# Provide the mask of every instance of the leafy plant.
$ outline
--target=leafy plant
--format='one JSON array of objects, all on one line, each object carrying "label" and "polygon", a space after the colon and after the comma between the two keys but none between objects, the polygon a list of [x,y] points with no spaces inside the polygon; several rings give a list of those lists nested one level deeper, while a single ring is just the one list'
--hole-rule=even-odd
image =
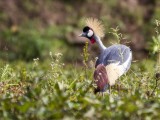
[{"label": "leafy plant", "polygon": [[111,32],[108,32],[111,34],[116,38],[117,42],[115,43],[120,44],[120,42],[123,38],[124,40],[122,33],[119,32],[119,30],[120,30],[118,26],[115,28],[111,28]]},{"label": "leafy plant", "polygon": [[155,71],[159,72],[160,70],[159,71],[160,65],[160,36],[159,32],[160,26],[159,28],[160,24],[160,21],[159,20],[155,20],[156,27],[155,30],[157,34],[155,34],[157,35],[152,37],[152,42],[150,42],[150,48],[153,54],[157,54],[157,62],[156,66],[157,70]]}]

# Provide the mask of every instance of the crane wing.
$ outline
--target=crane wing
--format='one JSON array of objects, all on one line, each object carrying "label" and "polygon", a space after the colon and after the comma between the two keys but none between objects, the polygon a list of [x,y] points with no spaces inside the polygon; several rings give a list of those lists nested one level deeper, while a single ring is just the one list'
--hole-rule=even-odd
[{"label": "crane wing", "polygon": [[97,66],[97,65],[102,64],[106,66],[112,63],[118,63],[118,65],[122,65],[125,64],[126,61],[128,61],[128,64],[125,66],[127,70],[129,69],[131,62],[132,57],[132,53],[130,48],[125,46],[126,45],[113,45],[109,47],[102,53],[101,53],[97,61],[96,62],[96,68]]},{"label": "crane wing", "polygon": [[127,72],[130,67],[132,57],[132,53],[130,49],[130,48],[127,47],[123,45],[112,45],[112,46],[107,48],[99,57],[96,63],[96,68],[101,64],[105,66],[106,69],[109,82],[110,85],[114,85],[115,84],[115,80],[116,80],[122,75],[126,72]]},{"label": "crane wing", "polygon": [[94,73],[94,79],[95,81],[94,82],[96,83],[97,87],[94,92],[96,94],[98,92],[104,92],[105,91],[107,86],[108,80],[107,72],[105,66],[101,64],[99,64],[96,69]]}]

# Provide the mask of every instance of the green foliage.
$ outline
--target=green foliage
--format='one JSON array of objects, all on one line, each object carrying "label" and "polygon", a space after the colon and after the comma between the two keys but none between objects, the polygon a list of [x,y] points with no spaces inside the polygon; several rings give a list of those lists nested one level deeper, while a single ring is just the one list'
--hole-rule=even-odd
[{"label": "green foliage", "polygon": [[111,32],[108,32],[113,35],[117,41],[116,43],[112,43],[115,44],[120,44],[121,40],[123,40],[124,39],[122,33],[119,32],[120,30],[118,26],[115,28],[111,28]]},{"label": "green foliage", "polygon": [[83,49],[83,55],[82,53],[83,59],[83,63],[87,69],[87,63],[89,59],[88,47],[88,43],[87,41]]},{"label": "green foliage", "polygon": [[[90,56],[88,52],[88,42],[84,47],[82,56],[80,54],[80,50],[77,49],[77,45],[72,45],[66,42],[69,39],[75,39],[78,32],[76,27],[81,27],[80,19],[82,16],[86,17],[91,16],[100,17],[104,22],[106,29],[119,25],[123,32],[128,32],[128,28],[132,31],[140,29],[144,34],[151,27],[143,21],[145,15],[150,14],[150,12],[143,15],[143,11],[146,10],[145,6],[136,6],[136,13],[135,11],[135,7],[129,4],[119,4],[120,2],[116,0],[109,1],[103,0],[98,1],[88,0],[78,0],[78,3],[72,0],[66,1],[67,0],[54,1],[48,0],[47,2],[42,0],[16,1],[16,0],[10,4],[6,4],[10,2],[5,2],[5,6],[0,13],[0,19],[2,22],[0,29],[1,33],[0,38],[0,57],[5,60],[0,60],[0,119],[22,119],[20,120],[28,119],[32,120],[57,119],[119,119],[134,119],[160,119],[160,96],[159,77],[156,78],[154,72],[156,71],[155,62],[151,60],[140,61],[132,64],[132,67],[127,74],[122,76],[116,84],[111,90],[111,94],[106,93],[104,96],[93,94],[93,84],[92,86],[94,68],[89,66],[90,60]],[[151,43],[151,50],[154,54],[159,51],[159,47],[160,41],[158,33]],[[111,33],[119,44],[123,37],[117,26],[115,29],[111,29]],[[83,57],[84,66],[74,61],[77,57]],[[156,7],[154,17],[159,18],[159,7]],[[53,51],[57,54],[50,53],[51,60],[48,60],[48,51]],[[17,60],[9,64],[6,60]],[[144,36],[144,38],[150,38],[150,33]],[[71,59],[76,64],[68,64]],[[28,61],[28,63],[18,60],[21,59]],[[157,28],[160,23],[156,20]],[[62,63],[63,59],[65,59],[65,64]],[[61,52],[65,55],[63,57],[60,52]],[[69,33],[72,37],[68,37]]]},{"label": "green foliage", "polygon": [[153,40],[151,48],[152,47],[153,54],[154,54],[160,51],[160,36],[155,37],[154,35],[152,38]]},{"label": "green foliage", "polygon": [[[29,24],[27,24],[22,27],[14,26],[14,27],[10,29],[6,29],[2,31],[2,36],[1,34],[0,39],[4,39],[4,41],[1,41],[2,46],[3,45],[0,52],[0,57],[7,60],[15,60],[19,59],[29,61],[33,60],[35,58],[41,58],[41,59],[47,56],[48,52],[52,50],[52,51],[56,52],[59,51],[68,53],[69,55],[72,54],[72,48],[69,46],[65,43],[65,35],[71,30],[66,26],[67,27],[63,26],[62,27],[54,26],[48,27],[45,29],[39,30],[41,29],[35,29],[36,25],[32,25],[34,24],[34,22]],[[66,59],[70,59],[68,58],[63,58]],[[69,47],[71,48],[69,49],[68,49]]]},{"label": "green foliage", "polygon": [[[41,120],[46,119],[109,119],[158,119],[160,116],[160,105],[159,96],[160,90],[158,86],[156,89],[154,89],[156,84],[160,82],[155,79],[153,70],[154,68],[154,61],[144,61],[140,63],[133,64],[133,65],[130,71],[119,79],[119,83],[112,87],[111,94],[106,93],[104,97],[100,95],[94,95],[93,90],[92,84],[93,76],[93,69],[88,67],[87,71],[83,71],[84,67],[72,65],[64,65],[61,61],[62,54],[58,53],[54,54],[50,52],[51,60],[47,62],[42,62],[38,59],[34,59],[33,63],[28,63],[24,70],[24,64],[20,62],[16,67],[14,64],[10,65],[6,64],[0,71],[1,75],[0,90],[0,113],[1,119],[37,119]],[[14,72],[14,77],[11,76]]]},{"label": "green foliage", "polygon": [[[8,55],[6,59],[12,60],[17,59],[21,59],[30,60],[34,58],[35,57],[40,57],[41,55],[40,51],[41,51],[42,48],[43,50],[43,45],[42,45],[43,40],[39,35],[39,34],[35,33],[37,32],[33,30],[31,31],[22,30],[18,31],[15,34],[13,31],[9,30],[5,30],[4,32],[3,30],[2,36],[3,34],[2,38],[6,39],[6,46],[8,50],[6,51]],[[0,56],[3,58],[6,56]],[[0,52],[3,53],[3,51]]]},{"label": "green foliage", "polygon": [[[51,53],[53,52],[50,52],[50,56],[52,60],[51,65],[51,69],[49,70],[47,75],[46,76],[48,80],[47,81],[49,87],[51,91],[54,91],[54,86],[55,88],[56,84],[62,84],[63,86],[63,81],[58,79],[61,78],[59,77],[63,74],[62,70],[64,65],[63,62],[62,64],[60,60],[62,55],[61,53],[56,53],[55,56]],[[58,82],[55,82],[56,81]]]},{"label": "green foliage", "polygon": [[1,81],[3,81],[7,79],[11,79],[10,78],[9,76],[13,76],[11,71],[13,70],[9,67],[8,63],[7,65],[4,66],[4,68],[1,68],[1,74],[0,72],[1,77]]},{"label": "green foliage", "polygon": [[160,21],[159,20],[155,20],[155,22],[156,26],[155,31],[157,34],[157,35],[152,37],[152,42],[150,42],[150,48],[153,53],[154,54],[160,52],[160,36],[159,32],[160,26],[159,28],[160,24]]},{"label": "green foliage", "polygon": [[150,50],[154,56],[156,53],[157,57],[156,60],[157,58],[156,68],[156,72],[158,72],[159,74],[160,70],[160,32],[159,34],[160,26],[160,21],[159,20],[155,20],[156,28],[155,29],[156,35],[152,37],[152,41],[150,43]]}]

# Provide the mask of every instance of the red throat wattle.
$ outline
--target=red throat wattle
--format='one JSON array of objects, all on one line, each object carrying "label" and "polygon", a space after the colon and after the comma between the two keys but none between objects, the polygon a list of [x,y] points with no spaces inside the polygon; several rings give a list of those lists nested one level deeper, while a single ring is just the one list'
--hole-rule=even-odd
[{"label": "red throat wattle", "polygon": [[94,38],[92,37],[90,40],[93,45],[95,42],[96,42]]}]

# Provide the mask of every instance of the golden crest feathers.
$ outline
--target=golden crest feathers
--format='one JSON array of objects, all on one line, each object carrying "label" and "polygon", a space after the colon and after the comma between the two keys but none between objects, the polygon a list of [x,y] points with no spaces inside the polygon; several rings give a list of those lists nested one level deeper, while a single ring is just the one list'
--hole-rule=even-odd
[{"label": "golden crest feathers", "polygon": [[95,18],[87,18],[85,21],[87,26],[93,29],[94,33],[101,38],[104,37],[104,26],[101,21]]}]

